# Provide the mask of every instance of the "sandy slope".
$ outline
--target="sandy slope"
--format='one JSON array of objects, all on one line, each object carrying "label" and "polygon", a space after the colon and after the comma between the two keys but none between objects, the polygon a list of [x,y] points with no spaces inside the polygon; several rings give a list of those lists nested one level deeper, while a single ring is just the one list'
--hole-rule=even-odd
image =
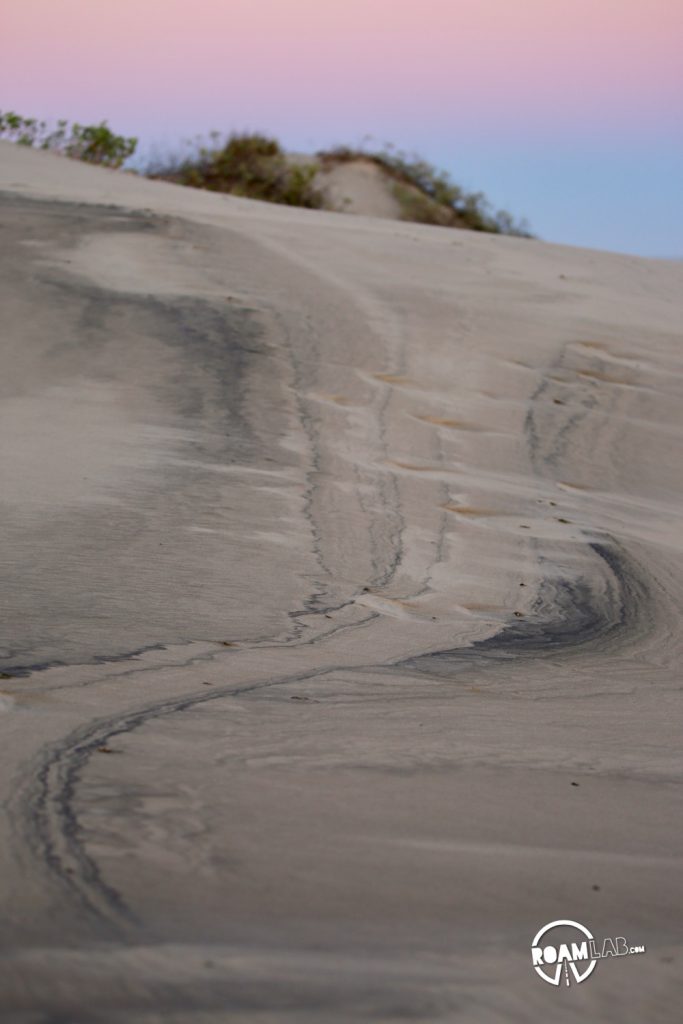
[{"label": "sandy slope", "polygon": [[397,220],[403,219],[399,202],[392,193],[392,182],[379,166],[371,161],[356,160],[342,163],[318,172],[315,184],[324,196],[325,207],[340,212]]},{"label": "sandy slope", "polygon": [[[1,144],[3,353],[0,396],[3,595],[2,786],[7,805],[1,852],[3,957],[0,1002],[6,1021],[248,1022],[665,1022],[678,1020],[681,991],[683,868],[680,659],[683,267],[532,242],[268,206],[139,180]],[[647,944],[647,954],[600,964],[585,984],[554,989],[533,974],[529,946],[540,926],[559,917],[581,921],[596,934]]]}]

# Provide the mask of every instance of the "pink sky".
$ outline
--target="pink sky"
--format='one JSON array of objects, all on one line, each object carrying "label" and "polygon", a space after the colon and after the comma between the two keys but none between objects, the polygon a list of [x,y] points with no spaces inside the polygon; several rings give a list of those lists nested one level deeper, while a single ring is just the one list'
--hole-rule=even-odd
[{"label": "pink sky", "polygon": [[658,130],[681,105],[683,94],[683,0],[305,0],[3,0],[0,22],[4,44],[0,82],[3,106],[20,106],[24,111],[85,118],[104,116],[148,127],[176,120],[185,127],[212,114],[216,128],[229,128],[232,121],[287,122],[309,118],[354,119],[360,133],[367,127],[362,120],[395,122],[397,118],[445,118],[450,129],[463,117],[480,125],[526,131],[560,129],[581,123],[608,130],[628,128],[634,118],[643,119],[642,130]]}]

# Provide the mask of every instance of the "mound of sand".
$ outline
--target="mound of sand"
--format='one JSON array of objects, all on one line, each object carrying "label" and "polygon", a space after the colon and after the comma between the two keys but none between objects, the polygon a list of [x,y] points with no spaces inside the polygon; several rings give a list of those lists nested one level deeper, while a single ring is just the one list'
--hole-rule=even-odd
[{"label": "mound of sand", "polygon": [[402,218],[401,207],[392,190],[392,183],[385,172],[374,162],[367,160],[356,160],[336,164],[320,171],[316,179],[316,185],[324,194],[327,209],[361,215],[398,220]]},{"label": "mound of sand", "polygon": [[376,160],[361,157],[348,159],[327,156],[323,159],[300,155],[290,155],[288,159],[294,162],[318,165],[319,169],[314,180],[314,186],[323,196],[323,208],[331,211],[392,220],[402,220],[450,226],[463,226],[455,212],[439,204],[410,182],[403,181]]},{"label": "mound of sand", "polygon": [[410,182],[400,180],[379,163],[370,159],[357,159],[337,162],[329,158],[323,162],[315,184],[321,189],[327,209],[343,212],[381,218],[456,227],[466,226],[454,211],[437,202]]},{"label": "mound of sand", "polygon": [[[680,715],[683,380],[683,266],[397,222],[378,174],[366,165],[336,168],[327,179],[331,194],[371,219],[269,205],[173,186],[0,144],[2,357],[0,380],[0,554],[4,566],[2,634],[2,935],[1,1001],[3,1021],[326,1022],[670,1022],[676,1018],[680,985],[682,870]],[[532,970],[530,943],[542,924],[567,917],[648,952],[602,963],[578,990],[547,986]]]}]

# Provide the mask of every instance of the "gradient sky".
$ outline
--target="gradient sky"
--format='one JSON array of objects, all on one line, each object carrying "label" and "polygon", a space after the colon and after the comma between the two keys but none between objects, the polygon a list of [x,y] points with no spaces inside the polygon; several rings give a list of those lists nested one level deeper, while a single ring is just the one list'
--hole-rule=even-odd
[{"label": "gradient sky", "polygon": [[35,116],[92,122],[106,118],[116,131],[139,135],[144,151],[177,149],[181,140],[201,132],[256,129],[274,134],[289,148],[303,152],[369,135],[422,155],[448,170],[459,184],[486,191],[495,204],[527,217],[536,233],[549,240],[656,256],[683,256],[683,0],[1,0],[0,108]]}]

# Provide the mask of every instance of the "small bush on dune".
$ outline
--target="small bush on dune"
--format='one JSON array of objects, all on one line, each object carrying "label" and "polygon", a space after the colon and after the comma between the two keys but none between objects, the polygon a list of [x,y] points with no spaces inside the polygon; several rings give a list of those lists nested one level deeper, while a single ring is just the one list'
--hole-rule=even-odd
[{"label": "small bush on dune", "polygon": [[[44,148],[50,148],[47,139],[47,124],[32,118],[24,118],[13,112],[0,112],[0,136],[4,139],[21,145],[32,146],[38,143]],[[59,122],[60,127],[67,122]]]},{"label": "small bush on dune", "polygon": [[137,139],[133,137],[128,138],[114,134],[104,121],[97,125],[86,126],[72,125],[71,134],[66,138],[64,151],[67,156],[87,162],[117,168],[133,155],[137,146]]},{"label": "small bush on dune", "polygon": [[215,133],[211,137],[212,145],[201,144],[197,153],[174,166],[151,170],[151,176],[198,188],[295,206],[317,208],[322,205],[322,197],[313,184],[317,169],[315,164],[294,162],[287,157],[276,140],[259,134],[233,134],[222,144]]},{"label": "small bush on dune", "polygon": [[55,128],[50,128],[47,122],[31,118],[25,118],[13,112],[0,112],[0,137],[23,145],[41,148],[90,163],[119,169],[134,153],[137,145],[137,139],[114,134],[105,121],[95,125],[84,126],[77,123],[71,125],[65,120],[58,121]]}]

